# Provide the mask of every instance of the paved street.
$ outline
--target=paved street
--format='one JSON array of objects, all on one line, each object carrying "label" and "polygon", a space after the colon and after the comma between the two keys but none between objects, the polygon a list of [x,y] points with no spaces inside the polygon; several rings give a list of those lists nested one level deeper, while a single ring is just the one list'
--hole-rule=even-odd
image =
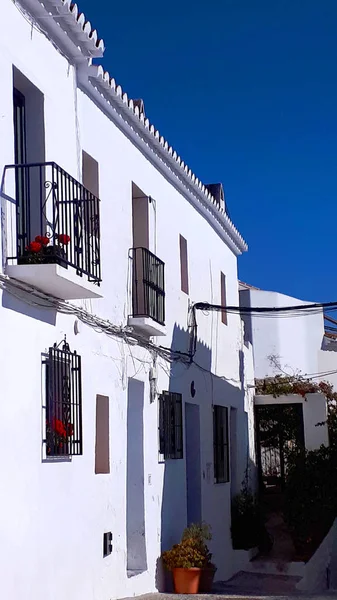
[{"label": "paved street", "polygon": [[[292,599],[311,600],[325,600],[337,598],[337,591],[331,591],[322,593],[312,594],[304,593],[296,590],[296,585],[301,577],[242,572],[240,572],[227,582],[216,582],[214,586],[214,594],[190,596],[191,598],[205,600],[247,600],[288,600]],[[149,594],[139,597],[139,600],[186,600],[187,595],[182,595],[158,593],[159,594]]]},{"label": "paved street", "polygon": [[[314,594],[312,595],[296,593],[298,594],[272,595],[257,594],[253,593],[241,594],[232,594],[222,593],[224,594],[190,595],[164,594],[149,594],[137,597],[136,600],[188,600],[186,599],[195,600],[293,600],[331,600],[337,598],[337,592],[328,592],[324,594]],[[122,600],[135,600],[135,597],[131,598],[126,598]]]}]

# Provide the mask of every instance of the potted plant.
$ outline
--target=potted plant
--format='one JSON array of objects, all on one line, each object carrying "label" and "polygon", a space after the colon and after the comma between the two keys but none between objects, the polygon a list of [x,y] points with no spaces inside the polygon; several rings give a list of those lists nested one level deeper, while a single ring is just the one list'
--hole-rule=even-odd
[{"label": "potted plant", "polygon": [[175,592],[181,594],[195,594],[199,592],[207,592],[211,591],[214,575],[216,568],[211,562],[211,555],[204,539],[211,539],[210,527],[203,523],[201,524],[194,524],[184,530],[181,542],[162,554],[163,563],[166,568],[172,572]]},{"label": "potted plant", "polygon": [[47,264],[56,263],[67,267],[66,257],[67,259],[65,247],[70,243],[70,236],[63,234],[54,234],[54,243],[51,243],[51,237],[48,235],[36,236],[35,239],[28,244],[19,260],[20,264]]},{"label": "potted plant", "polygon": [[[205,545],[208,540],[209,542],[212,538],[211,528],[209,524],[203,522],[199,523],[194,523],[185,529],[183,533],[182,540],[193,538],[199,540],[200,543]],[[208,562],[204,566],[201,572],[199,586],[199,593],[211,593],[214,579],[217,568],[211,561],[211,556],[206,545],[207,550]]]}]

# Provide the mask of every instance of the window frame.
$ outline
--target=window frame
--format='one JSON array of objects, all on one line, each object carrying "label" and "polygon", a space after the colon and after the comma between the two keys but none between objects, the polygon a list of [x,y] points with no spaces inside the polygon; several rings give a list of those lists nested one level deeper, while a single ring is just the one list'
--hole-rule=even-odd
[{"label": "window frame", "polygon": [[83,454],[82,415],[82,394],[81,357],[75,352],[71,352],[68,344],[64,342],[61,349],[55,344],[50,348],[43,361],[45,376],[44,384],[45,388],[44,419],[44,437],[43,442],[46,459],[66,458]]},{"label": "window frame", "polygon": [[173,392],[163,391],[160,395],[158,400],[159,406],[159,421],[158,425],[159,443],[159,453],[165,461],[169,459],[176,460],[183,459],[183,427],[182,394]]},{"label": "window frame", "polygon": [[213,447],[214,469],[214,484],[227,483],[230,481],[230,473],[229,468],[230,464],[229,449],[229,432],[228,417],[229,411],[228,407],[217,405],[213,405]]},{"label": "window frame", "polygon": [[[29,240],[30,235],[29,228],[29,208],[28,197],[29,191],[27,173],[26,169],[20,169],[15,171],[15,180],[17,201],[16,208],[17,246],[17,251],[19,252],[24,249]],[[25,95],[14,86],[13,89],[13,118],[14,140],[14,158],[15,164],[23,164],[27,163],[27,144],[26,121],[26,100]]]}]

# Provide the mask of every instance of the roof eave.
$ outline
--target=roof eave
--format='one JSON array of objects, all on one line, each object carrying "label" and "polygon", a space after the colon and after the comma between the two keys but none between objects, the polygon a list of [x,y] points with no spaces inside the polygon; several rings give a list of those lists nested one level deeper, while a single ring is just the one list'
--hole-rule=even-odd
[{"label": "roof eave", "polygon": [[90,22],[86,20],[85,15],[79,11],[77,5],[72,3],[72,0],[43,0],[43,4],[38,0],[19,0],[18,3],[24,10],[28,12],[35,21],[41,31],[50,37],[58,48],[73,62],[83,62],[90,58],[99,58],[103,56],[104,50],[104,44],[103,40],[99,39],[96,30],[92,29]]},{"label": "roof eave", "polygon": [[19,0],[20,5],[30,14],[38,26],[71,61],[78,66],[78,75],[80,83],[89,95],[99,101],[101,107],[118,125],[150,159],[160,170],[164,171],[167,178],[187,196],[196,209],[208,220],[220,236],[237,256],[248,249],[246,243],[224,210],[218,204],[207,188],[196,176],[155,128],[122,89],[101,66],[92,65],[89,59],[101,57],[104,51],[104,41],[98,39],[97,32],[91,28],[90,22],[86,20],[84,14],[80,13],[76,4],[72,4],[72,0],[42,0]]}]

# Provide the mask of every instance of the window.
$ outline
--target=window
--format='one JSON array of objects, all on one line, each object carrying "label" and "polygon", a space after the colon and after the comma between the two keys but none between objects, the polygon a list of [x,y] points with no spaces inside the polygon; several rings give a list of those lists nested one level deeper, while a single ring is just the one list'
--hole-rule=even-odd
[{"label": "window", "polygon": [[100,395],[96,395],[96,433],[95,456],[95,474],[106,474],[110,473],[109,450],[109,397]]},{"label": "window", "polygon": [[26,155],[26,128],[25,105],[25,96],[18,90],[14,86],[13,95],[13,99],[14,107],[13,111],[14,125],[14,142],[15,164],[24,164],[27,162]]},{"label": "window", "polygon": [[[221,271],[221,306],[225,306],[227,305],[226,292],[226,277]],[[222,322],[226,325],[228,324],[227,317],[227,311],[222,309],[221,314],[221,318]]]},{"label": "window", "polygon": [[[37,88],[17,69],[13,65],[13,115],[14,137],[14,164],[44,163],[45,159],[44,103],[44,97],[41,91]],[[34,239],[35,235],[43,235],[46,225],[45,221],[41,229],[38,201],[40,192],[40,182],[35,170],[34,176],[27,168],[22,168],[15,171],[17,226],[17,256],[22,256],[28,243]]]},{"label": "window", "polygon": [[165,459],[179,459],[183,458],[183,446],[182,423],[182,398],[181,394],[164,391],[159,398],[159,450]]},{"label": "window", "polygon": [[179,236],[180,250],[180,259],[181,281],[181,290],[187,294],[189,293],[188,269],[187,241],[182,235]]},{"label": "window", "polygon": [[45,362],[46,374],[46,400],[45,404],[46,418],[46,436],[44,441],[46,446],[46,457],[82,455],[82,410],[81,377],[81,357],[71,352],[68,344],[64,342],[61,349],[56,344],[51,348]]},{"label": "window", "polygon": [[213,407],[213,432],[214,454],[214,477],[215,483],[224,483],[229,481],[229,461],[228,438],[228,409],[225,407],[217,405]]},{"label": "window", "polygon": [[[26,117],[25,96],[14,87],[13,94],[14,140],[14,148],[15,164],[23,164],[27,163],[26,132]],[[16,172],[16,179],[17,201],[16,209],[17,213],[17,228],[18,248],[23,250],[24,244],[28,244],[27,227],[28,216],[27,195],[27,175],[26,170],[21,169]]]}]

